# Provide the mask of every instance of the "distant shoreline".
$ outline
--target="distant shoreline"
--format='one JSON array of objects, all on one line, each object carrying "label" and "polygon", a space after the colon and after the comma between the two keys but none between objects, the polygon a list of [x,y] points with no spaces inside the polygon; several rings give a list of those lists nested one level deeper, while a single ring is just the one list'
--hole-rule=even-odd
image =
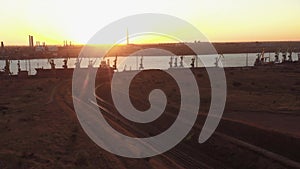
[{"label": "distant shoreline", "polygon": [[[272,41],[267,40],[263,41],[213,41],[209,43],[216,44],[241,44],[258,43],[293,43],[300,43],[300,40],[278,40]],[[169,43],[142,43],[144,44],[138,43],[131,43],[128,45],[149,45],[166,44],[178,44],[176,43],[171,42]],[[5,45],[5,47],[30,47],[27,45]],[[77,47],[82,47],[86,45],[87,44],[73,44],[70,46]],[[47,45],[45,46],[49,46],[66,47],[60,44],[50,44],[52,45]],[[199,43],[197,42],[177,42],[180,43]],[[118,44],[121,46],[127,45],[125,44]],[[108,44],[98,44],[101,45],[110,45]],[[202,43],[206,43],[204,42],[199,42]]]},{"label": "distant shoreline", "polygon": [[[110,49],[109,46],[103,45],[103,48],[97,48],[91,49],[95,46],[90,46],[91,50],[86,53],[84,57],[118,56],[128,56],[136,52],[146,49],[152,48],[156,49],[160,49],[171,52],[173,56],[174,55],[197,55],[220,54],[252,53],[260,53],[263,51],[267,53],[282,52],[300,52],[300,41],[272,41],[268,42],[216,42],[212,44],[215,50],[211,48],[211,44],[207,42],[183,43],[170,43],[148,44],[139,44],[117,45]],[[11,60],[34,59],[57,58],[77,58],[80,53],[83,46],[59,46],[55,47],[51,46],[36,46],[32,47],[26,46],[6,46],[0,49],[0,60],[10,59]],[[166,54],[160,51],[156,50],[155,53],[151,53],[143,52],[143,56],[166,56]],[[196,47],[197,51],[191,50],[190,46]],[[106,52],[107,49],[110,52]]]}]

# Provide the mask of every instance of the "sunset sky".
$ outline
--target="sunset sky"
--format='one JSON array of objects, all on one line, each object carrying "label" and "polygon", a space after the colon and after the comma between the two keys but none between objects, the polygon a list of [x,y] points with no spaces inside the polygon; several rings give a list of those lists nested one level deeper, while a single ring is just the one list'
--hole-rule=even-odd
[{"label": "sunset sky", "polygon": [[[145,1],[137,0],[117,1],[113,0],[103,1],[99,1],[86,0],[82,1],[52,0],[0,0],[0,41],[4,41],[6,45],[28,45],[28,35],[33,35],[35,41],[45,42],[48,44],[58,44],[62,45],[64,40],[72,41],[73,44],[84,44],[97,31],[106,25],[114,21],[130,15],[142,13],[160,13],[172,15],[188,21],[195,26],[211,41],[262,41],[285,40],[300,40],[300,0],[196,0],[177,0],[167,1],[157,0]],[[124,37],[126,34],[126,28],[124,28]]]}]

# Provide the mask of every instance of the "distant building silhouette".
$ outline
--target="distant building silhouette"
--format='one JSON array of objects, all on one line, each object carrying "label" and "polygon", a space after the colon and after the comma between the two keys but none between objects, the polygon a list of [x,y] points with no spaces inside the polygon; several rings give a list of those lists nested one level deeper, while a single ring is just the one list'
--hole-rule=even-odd
[{"label": "distant building silhouette", "polygon": [[34,46],[33,40],[33,36],[29,35],[29,46],[32,47]]}]

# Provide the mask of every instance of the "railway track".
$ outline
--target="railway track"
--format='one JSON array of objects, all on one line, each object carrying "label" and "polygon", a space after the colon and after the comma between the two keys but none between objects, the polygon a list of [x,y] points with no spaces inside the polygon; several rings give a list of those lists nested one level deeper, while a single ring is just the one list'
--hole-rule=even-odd
[{"label": "railway track", "polygon": [[[278,161],[280,163],[288,167],[296,168],[300,168],[300,164],[299,163],[289,159],[285,157],[280,155],[257,146],[251,144],[246,142],[230,136],[223,133],[217,132],[215,132],[215,135],[231,142],[239,146],[252,151],[267,158]],[[110,103],[101,98],[95,94],[96,98],[103,103],[104,103],[109,106],[114,107]],[[233,122],[238,123],[244,125],[248,125],[240,121],[228,118],[226,118],[222,120],[224,120]],[[201,130],[202,126],[198,125],[200,124],[195,124],[195,126],[197,130]],[[165,113],[170,116],[175,116],[171,113]],[[103,107],[104,106],[100,107],[98,107],[102,109]],[[109,114],[113,114],[111,111]],[[130,97],[134,97],[136,96],[132,96]]]},{"label": "railway track", "polygon": [[[199,160],[199,157],[193,157],[186,153],[175,148],[174,148],[159,156],[163,158],[179,168],[213,168],[222,166],[222,168],[231,168],[226,166],[226,165],[212,157],[207,156],[205,153],[199,153],[199,156],[204,157],[207,159],[209,158],[210,163],[208,164],[205,162]],[[214,135],[223,139],[239,147],[250,151],[269,160],[278,162],[287,168],[300,168],[300,164],[297,162],[289,159],[280,155],[257,146],[251,144],[220,132],[215,132]],[[95,94],[98,102],[102,103],[100,104],[94,103],[101,109],[103,114],[116,128],[120,128],[124,129],[132,135],[142,135],[146,136],[148,134],[144,131],[140,130],[133,125],[121,118],[115,113],[110,110],[114,110],[113,105],[104,99],[99,97]],[[65,111],[70,113],[70,115],[74,117],[76,113],[74,111],[73,107],[66,100],[71,99],[61,94],[55,96],[55,101],[59,102],[59,106]],[[64,92],[67,88],[71,87],[65,84],[58,86],[58,94]],[[185,143],[183,145],[187,151],[196,151],[186,143]],[[195,128],[200,131],[203,127],[199,124],[195,124]],[[167,113],[168,116],[173,116],[173,113]],[[154,125],[152,130],[157,130]],[[211,165],[212,163],[218,165]],[[238,123],[237,121],[234,122]]]},{"label": "railway track", "polygon": [[[215,168],[211,166],[202,162],[197,159],[193,158],[186,154],[180,151],[175,149],[171,149],[167,154],[161,154],[160,157],[172,164],[178,168],[193,168],[210,169]],[[147,135],[147,133],[141,130],[139,130],[134,126],[127,123],[112,112],[109,109],[109,107],[101,106],[98,105],[106,119],[111,123],[109,124],[113,124],[115,128],[120,128],[125,131],[134,136],[138,134],[143,135]],[[73,108],[67,101],[67,100],[71,98],[65,98],[66,96],[58,93],[63,93],[69,86],[65,84],[63,84],[58,86],[56,90],[58,94],[55,96],[54,100],[64,111],[69,113],[69,114],[73,119],[76,115],[76,113]],[[105,104],[109,105],[107,102]]]}]

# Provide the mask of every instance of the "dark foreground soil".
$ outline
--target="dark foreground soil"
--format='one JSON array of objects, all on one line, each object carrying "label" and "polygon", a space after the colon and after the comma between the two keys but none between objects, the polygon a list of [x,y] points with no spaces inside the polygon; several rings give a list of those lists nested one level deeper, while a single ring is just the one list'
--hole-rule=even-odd
[{"label": "dark foreground soil", "polygon": [[[210,94],[211,90],[207,74],[204,69],[194,69],[193,73],[197,79],[201,96],[201,105],[198,118],[195,125],[186,138],[173,149],[161,155],[144,159],[133,159],[116,156],[97,146],[83,131],[73,109],[72,96],[72,79],[44,78],[14,79],[0,79],[0,168],[10,169],[45,168],[128,168],[263,168],[299,168],[300,157],[300,66],[294,67],[232,68],[226,69],[227,87],[228,91],[225,112],[217,130],[213,136],[203,144],[199,144],[197,140],[209,109],[211,99]],[[151,124],[136,124],[124,119],[115,119],[118,114],[113,106],[100,101],[97,103],[111,111],[106,113],[105,117],[115,129],[128,135],[139,137],[155,135],[167,129],[174,121],[178,112],[180,97],[178,87],[173,80],[161,71],[149,70],[141,73],[134,80],[130,88],[131,101],[137,109],[142,110],[149,108],[148,95],[154,86],[165,91],[168,101],[165,113]],[[104,86],[95,92],[111,104],[110,84],[102,79],[96,82]],[[143,134],[134,131],[142,131]]]}]

